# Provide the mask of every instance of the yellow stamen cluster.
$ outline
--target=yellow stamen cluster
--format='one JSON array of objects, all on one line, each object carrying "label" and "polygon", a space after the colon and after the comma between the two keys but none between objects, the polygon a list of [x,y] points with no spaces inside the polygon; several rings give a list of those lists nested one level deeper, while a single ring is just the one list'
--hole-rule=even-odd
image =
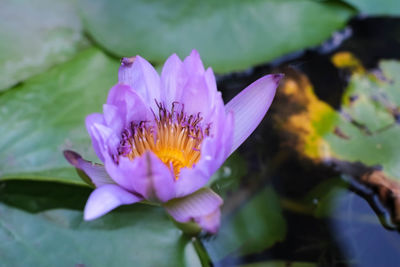
[{"label": "yellow stamen cluster", "polygon": [[158,103],[159,113],[155,118],[154,123],[144,122],[137,124],[132,123],[131,127],[123,133],[123,140],[120,144],[127,150],[119,154],[127,157],[131,160],[143,154],[147,151],[151,151],[160,158],[162,162],[168,166],[173,172],[178,180],[181,169],[185,167],[191,167],[199,161],[200,157],[200,146],[204,136],[208,135],[209,127],[203,132],[199,124],[202,119],[199,114],[196,116],[187,116],[182,109],[179,113],[174,110],[175,103],[173,104],[171,112],[167,111],[165,107]]}]

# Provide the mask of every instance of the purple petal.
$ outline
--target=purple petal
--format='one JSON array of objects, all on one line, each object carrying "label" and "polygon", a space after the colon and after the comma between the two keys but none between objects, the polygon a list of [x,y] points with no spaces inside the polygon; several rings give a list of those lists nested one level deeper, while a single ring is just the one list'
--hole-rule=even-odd
[{"label": "purple petal", "polygon": [[[211,176],[206,168],[200,168],[197,166],[193,168],[185,168],[181,170],[179,178],[176,182],[176,197],[184,197],[191,194],[206,185]],[[209,158],[208,163],[211,165],[212,158]],[[206,169],[206,172],[203,170]]]},{"label": "purple petal", "polygon": [[132,204],[138,202],[142,200],[141,198],[123,189],[117,185],[110,184],[108,185],[104,185],[94,190],[91,194],[86,204],[84,211],[84,220],[92,220],[98,218],[119,206],[127,204]]},{"label": "purple petal", "polygon": [[158,74],[151,64],[143,58],[137,55],[133,60],[122,59],[121,66],[119,70],[119,83],[128,85],[142,98],[144,102],[149,104],[155,111],[156,108],[155,100],[160,100],[160,78]]},{"label": "purple petal", "polygon": [[178,198],[190,194],[204,186],[205,186],[212,175],[223,163],[229,155],[231,150],[233,139],[233,113],[226,114],[223,104],[222,99],[218,99],[215,111],[212,114],[214,121],[211,128],[211,136],[205,138],[202,143],[201,148],[201,157],[198,163],[192,168],[185,168],[181,170],[180,176],[176,183],[176,193]]},{"label": "purple petal", "polygon": [[122,110],[117,106],[108,104],[104,104],[103,107],[103,115],[106,125],[113,130],[117,134],[122,132],[122,130],[125,126],[125,121],[124,119],[125,113],[120,111]]},{"label": "purple petal", "polygon": [[97,134],[95,132],[93,125],[98,124],[104,124],[104,118],[102,114],[95,113],[87,116],[85,121],[87,130],[88,130],[90,136],[92,141],[92,145],[96,154],[100,160],[104,162],[103,151],[101,148],[103,146],[100,144],[100,140],[96,139]]},{"label": "purple petal", "polygon": [[106,161],[106,168],[111,177],[120,185],[128,190],[136,192],[145,198],[151,201],[158,201],[165,202],[176,197],[175,190],[175,184],[174,177],[171,170],[156,156],[151,152],[147,152],[141,156],[136,158],[132,161],[125,157],[120,157],[119,163],[118,165],[111,161]]},{"label": "purple petal", "polygon": [[104,119],[101,115],[102,123],[100,123],[98,114],[92,114],[86,117],[86,126],[89,133],[92,138],[92,142],[96,153],[100,159],[104,162],[106,155],[111,154],[115,154],[120,141],[117,135],[114,130],[105,125],[104,124]]},{"label": "purple petal", "polygon": [[278,85],[283,75],[281,74],[271,74],[263,77],[254,82],[233,98],[230,102],[226,104],[225,109],[227,112],[234,111],[234,132],[233,143],[230,154],[231,153],[236,150],[256,128],[265,115],[271,104],[275,94]]},{"label": "purple petal", "polygon": [[115,182],[110,178],[103,165],[93,163],[89,161],[85,160],[77,153],[73,151],[67,150],[65,152],[64,150],[64,155],[70,164],[83,171],[88,175],[92,183],[97,187],[99,187],[108,184],[115,184]]},{"label": "purple petal", "polygon": [[180,101],[183,91],[183,90],[188,78],[187,73],[182,62],[175,53],[168,58],[163,67],[161,75],[161,99],[165,104],[167,108],[171,108],[171,104],[176,101]]},{"label": "purple petal", "polygon": [[217,91],[213,92],[209,89],[205,80],[203,76],[189,76],[188,80],[183,89],[182,97],[178,101],[184,104],[184,109],[187,114],[192,115],[200,113],[203,118],[208,116],[213,107],[213,100]]},{"label": "purple petal", "polygon": [[218,196],[215,192],[208,188],[203,188],[190,195],[183,198],[174,199],[164,204],[164,206],[168,213],[177,221],[181,223],[185,223],[191,221],[198,223],[202,228],[208,232],[212,233],[216,233],[218,230],[220,222],[220,207],[223,203],[222,198]]},{"label": "purple petal", "polygon": [[199,54],[196,50],[192,50],[191,54],[187,57],[185,58],[184,62],[183,62],[188,73],[195,75],[203,75],[205,70]]},{"label": "purple petal", "polygon": [[210,114],[214,108],[215,100],[219,94],[217,91],[215,77],[211,67],[205,71],[199,55],[194,49],[191,54],[182,63],[176,55],[171,56],[165,64],[161,77],[162,83],[162,88],[161,92],[163,101],[167,104],[167,108],[174,101],[178,102],[184,105],[185,112],[189,115],[195,115],[199,113],[203,117],[203,121],[207,122]]},{"label": "purple petal", "polygon": [[196,221],[200,227],[213,234],[216,234],[218,231],[220,223],[221,212],[219,208],[213,212],[205,216],[199,217]]},{"label": "purple petal", "polygon": [[[118,108],[118,113],[121,117],[123,121],[124,127],[126,127],[133,121],[138,122],[152,119],[152,113],[150,112],[149,105],[144,103],[142,98],[128,85],[120,84],[116,84],[110,91],[107,100],[107,105],[112,105]],[[106,112],[104,109],[104,113]]]}]

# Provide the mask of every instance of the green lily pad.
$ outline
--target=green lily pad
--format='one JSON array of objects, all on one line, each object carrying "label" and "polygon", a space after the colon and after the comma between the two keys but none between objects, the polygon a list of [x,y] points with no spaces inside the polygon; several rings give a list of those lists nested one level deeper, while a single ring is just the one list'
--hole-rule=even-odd
[{"label": "green lily pad", "polygon": [[229,192],[237,191],[239,188],[241,179],[247,172],[247,162],[239,153],[235,152],[230,156],[211,178],[208,183],[215,192],[223,198],[225,198]]},{"label": "green lily pad", "polygon": [[0,100],[0,180],[11,179],[24,179],[54,181],[70,183],[84,184],[74,170],[63,157],[62,150],[67,149],[77,150],[86,158],[96,160],[88,133],[85,128],[84,120],[87,115],[94,112],[100,112],[108,91],[111,86],[116,83],[118,66],[118,62],[108,57],[97,49],[89,49],[81,53],[71,60],[29,80],[23,84],[2,94]]},{"label": "green lily pad", "polygon": [[344,1],[352,5],[358,9],[362,14],[377,16],[387,15],[392,16],[399,16],[400,14],[400,6],[398,1],[396,0],[386,0],[382,1],[370,0],[346,0]]},{"label": "green lily pad", "polygon": [[32,76],[40,73],[46,70],[51,66],[65,61],[70,58],[83,48],[89,44],[83,34],[82,27],[79,17],[76,11],[75,1],[61,0],[41,0],[33,2],[28,0],[18,1],[6,0],[1,2],[0,16],[0,91],[9,87]]},{"label": "green lily pad", "polygon": [[112,53],[118,56],[131,56],[139,54],[155,63],[161,63],[171,54],[176,52],[181,57],[187,56],[192,49],[198,49],[206,65],[212,66],[217,73],[242,70],[252,66],[266,62],[288,53],[319,44],[325,40],[335,31],[343,27],[354,12],[350,7],[337,2],[302,0],[212,1],[167,1],[123,0],[119,1],[103,0],[85,0],[79,2],[81,12],[85,28],[96,42]]},{"label": "green lily pad", "polygon": [[293,267],[314,267],[318,265],[316,263],[302,262],[282,261],[266,261],[264,262],[259,262],[242,265],[239,266],[242,267],[284,267],[288,266]]},{"label": "green lily pad", "polygon": [[190,248],[191,244],[172,223],[161,208],[145,206],[140,204],[120,209],[92,222],[84,222],[81,211],[61,209],[55,209],[33,214],[0,203],[0,239],[0,257],[1,265],[5,267],[22,266],[116,266],[183,266],[187,261],[194,262],[200,262]]},{"label": "green lily pad", "polygon": [[[203,243],[209,255],[213,262],[217,262],[223,259],[228,255],[233,253],[237,256],[260,252],[280,241],[284,240],[286,233],[286,223],[283,217],[279,202],[278,197],[271,187],[266,187],[230,214],[224,214],[219,232],[217,236],[208,239],[204,239]],[[229,197],[225,202],[229,204]]]}]

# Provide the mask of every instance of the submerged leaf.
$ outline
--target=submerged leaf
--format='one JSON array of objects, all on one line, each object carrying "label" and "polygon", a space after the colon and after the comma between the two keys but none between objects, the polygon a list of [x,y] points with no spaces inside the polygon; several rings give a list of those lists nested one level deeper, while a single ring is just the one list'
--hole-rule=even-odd
[{"label": "submerged leaf", "polygon": [[[400,101],[400,80],[398,74],[400,70],[400,62],[394,61],[381,61],[380,66],[381,72],[367,73],[356,71],[352,76],[349,84],[343,96],[340,112],[334,110],[315,96],[311,86],[306,77],[298,73],[287,79],[280,93],[281,98],[291,109],[283,111],[275,117],[279,123],[279,127],[286,132],[299,154],[318,162],[325,162],[334,165],[340,172],[354,177],[378,192],[382,202],[393,208],[394,221],[400,223],[400,152],[400,127],[399,123]],[[382,171],[371,167],[379,165]]]}]

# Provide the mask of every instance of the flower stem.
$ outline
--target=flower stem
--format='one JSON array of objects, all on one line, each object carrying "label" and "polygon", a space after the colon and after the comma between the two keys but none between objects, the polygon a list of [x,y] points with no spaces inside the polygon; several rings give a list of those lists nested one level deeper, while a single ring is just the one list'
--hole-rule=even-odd
[{"label": "flower stem", "polygon": [[194,237],[193,236],[192,240],[194,247],[199,257],[202,267],[210,267],[212,266],[210,257],[209,256],[203,245],[199,239],[200,238]]}]

